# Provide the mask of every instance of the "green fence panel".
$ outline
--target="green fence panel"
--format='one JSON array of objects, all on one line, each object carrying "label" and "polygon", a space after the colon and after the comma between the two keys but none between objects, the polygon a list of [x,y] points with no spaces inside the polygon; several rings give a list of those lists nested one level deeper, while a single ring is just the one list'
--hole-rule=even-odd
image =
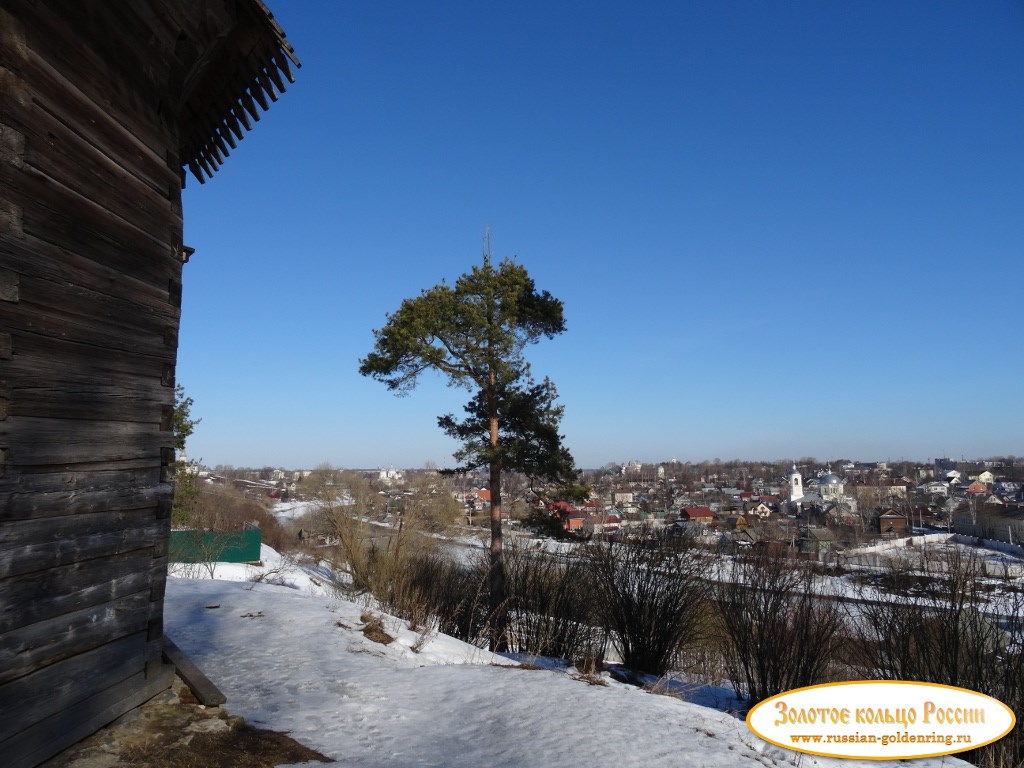
[{"label": "green fence panel", "polygon": [[169,550],[169,561],[181,563],[214,562],[246,563],[260,561],[261,531],[255,528],[238,531],[213,531],[175,530],[171,531]]}]

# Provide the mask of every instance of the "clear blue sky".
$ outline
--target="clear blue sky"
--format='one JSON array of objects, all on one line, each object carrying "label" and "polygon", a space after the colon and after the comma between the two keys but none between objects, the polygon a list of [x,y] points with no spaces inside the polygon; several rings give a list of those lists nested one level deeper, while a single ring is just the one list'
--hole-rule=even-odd
[{"label": "clear blue sky", "polygon": [[883,459],[1024,454],[1024,301],[1024,3],[1012,0],[570,3],[532,2],[327,2],[268,0],[303,64],[296,81],[206,185],[189,178],[184,197],[186,242],[198,250],[186,268],[178,373],[202,420],[189,444],[189,454],[209,464],[353,467],[451,465],[454,446],[436,427],[437,414],[460,411],[467,394],[430,375],[405,399],[356,373],[377,329],[404,298],[465,271],[480,258],[481,238],[489,225],[495,257],[517,256],[538,284],[564,301],[568,332],[528,351],[536,375],[554,379],[563,405],[566,442],[583,468],[628,460],[770,459],[792,457]]}]

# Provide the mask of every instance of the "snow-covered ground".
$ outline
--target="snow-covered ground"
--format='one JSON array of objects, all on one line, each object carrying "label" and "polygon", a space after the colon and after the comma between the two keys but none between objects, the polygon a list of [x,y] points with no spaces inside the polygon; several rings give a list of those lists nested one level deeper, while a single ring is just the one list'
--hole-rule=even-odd
[{"label": "snow-covered ground", "polygon": [[[220,564],[216,580],[169,578],[165,606],[165,631],[228,697],[228,710],[261,727],[290,732],[298,740],[349,767],[418,766],[645,766],[834,766],[838,768],[896,768],[898,761],[834,760],[785,750],[758,739],[741,719],[707,706],[621,684],[605,676],[598,686],[576,676],[573,669],[529,669],[444,635],[411,631],[403,620],[383,616],[384,628],[396,641],[385,646],[362,635],[364,607],[332,595],[324,570],[305,571],[283,562],[272,549],[264,548],[264,568]],[[960,768],[969,765],[953,757],[911,761],[916,766]],[[263,574],[281,584],[251,581]]]},{"label": "snow-covered ground", "polygon": [[271,511],[280,521],[291,521],[296,520],[315,510],[316,506],[314,502],[306,501],[278,501],[274,503]]}]

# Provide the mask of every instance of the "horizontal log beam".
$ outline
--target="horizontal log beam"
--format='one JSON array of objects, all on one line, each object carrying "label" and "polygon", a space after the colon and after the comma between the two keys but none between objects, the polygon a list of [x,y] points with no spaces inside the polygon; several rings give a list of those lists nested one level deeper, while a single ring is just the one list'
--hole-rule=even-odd
[{"label": "horizontal log beam", "polygon": [[167,661],[175,666],[178,674],[201,704],[208,706],[219,706],[226,702],[226,697],[178,647],[170,638],[164,635],[164,656]]}]

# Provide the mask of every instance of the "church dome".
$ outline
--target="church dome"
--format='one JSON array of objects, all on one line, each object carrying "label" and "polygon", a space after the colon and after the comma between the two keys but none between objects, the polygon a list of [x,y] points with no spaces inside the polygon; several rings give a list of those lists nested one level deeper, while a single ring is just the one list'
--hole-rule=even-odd
[{"label": "church dome", "polygon": [[833,473],[829,473],[819,478],[819,485],[840,485],[844,483],[842,479]]}]

